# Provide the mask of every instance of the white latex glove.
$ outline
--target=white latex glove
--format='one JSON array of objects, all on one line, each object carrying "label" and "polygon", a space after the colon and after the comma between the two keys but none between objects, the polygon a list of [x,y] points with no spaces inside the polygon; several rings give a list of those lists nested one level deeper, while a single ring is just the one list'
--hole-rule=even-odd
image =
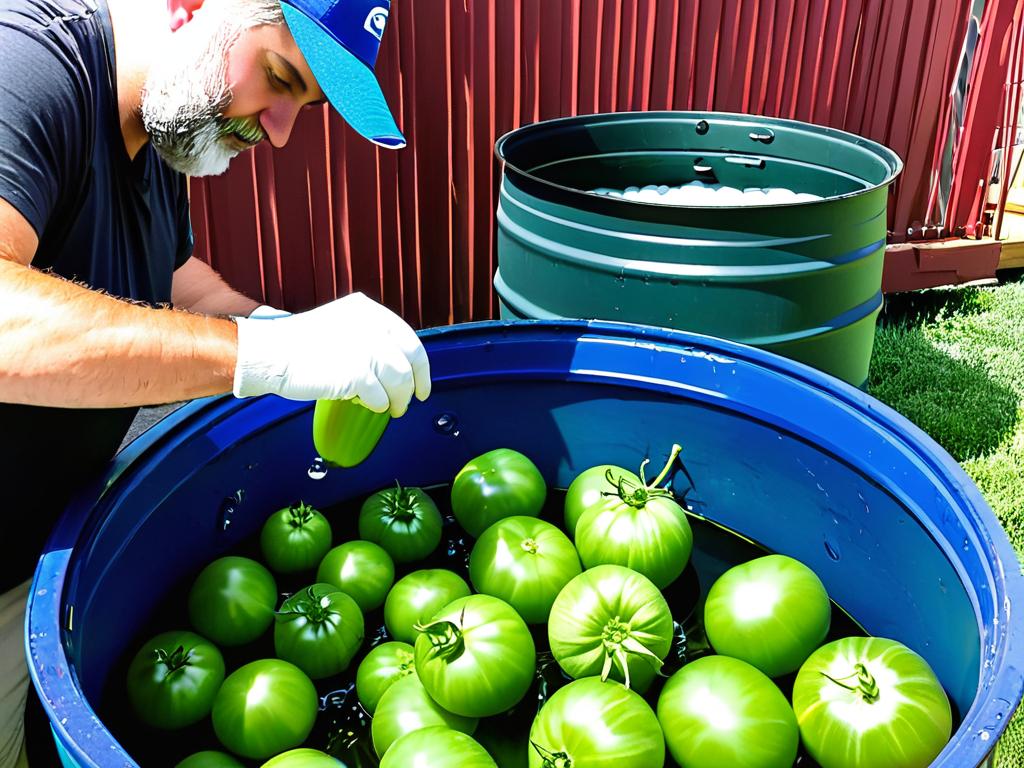
[{"label": "white latex glove", "polygon": [[404,414],[414,393],[421,402],[429,396],[431,387],[429,363],[424,347],[411,327],[397,315],[361,293],[354,293],[310,311],[274,319],[238,318],[238,352],[233,392],[239,398],[271,393],[293,400],[341,400],[357,398],[368,408],[377,412],[389,411],[396,417]]}]

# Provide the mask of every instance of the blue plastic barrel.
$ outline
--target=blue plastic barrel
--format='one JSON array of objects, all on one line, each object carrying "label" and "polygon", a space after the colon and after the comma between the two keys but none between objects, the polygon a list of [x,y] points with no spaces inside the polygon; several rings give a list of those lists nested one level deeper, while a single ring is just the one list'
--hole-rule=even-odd
[{"label": "blue plastic barrel", "polygon": [[27,639],[33,677],[69,767],[136,765],[93,711],[106,677],[162,596],[184,577],[254,533],[269,512],[299,498],[323,507],[393,484],[397,466],[406,485],[447,484],[466,460],[494,447],[511,447],[532,456],[550,484],[564,488],[579,471],[606,461],[629,467],[679,441],[696,488],[688,497],[696,511],[777,551],[798,558],[818,572],[830,593],[870,633],[899,639],[929,660],[964,719],[934,766],[952,768],[984,765],[1022,697],[1022,578],[1015,553],[975,486],[942,449],[905,419],[855,388],[803,365],[749,347],[681,332],[611,323],[521,322],[457,326],[423,333],[434,375],[434,395],[391,424],[374,454],[356,469],[312,472],[311,406],[271,397],[240,401],[225,397],[200,401],[176,413],[126,449],[96,486],[76,499],[55,529],[37,571],[29,605]]}]

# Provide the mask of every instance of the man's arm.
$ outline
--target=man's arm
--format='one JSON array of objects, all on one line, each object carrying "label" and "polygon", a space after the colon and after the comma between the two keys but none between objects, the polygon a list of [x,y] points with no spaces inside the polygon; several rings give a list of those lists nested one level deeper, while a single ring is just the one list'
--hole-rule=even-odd
[{"label": "man's arm", "polygon": [[60,407],[119,407],[172,402],[231,391],[237,354],[237,328],[232,321],[130,304],[29,267],[39,242],[34,230],[25,218],[7,202],[0,198],[0,401]]},{"label": "man's arm", "polygon": [[193,312],[206,315],[237,316],[249,316],[259,303],[232,289],[217,272],[204,262],[192,256],[174,273],[172,287],[172,300],[175,306]]}]

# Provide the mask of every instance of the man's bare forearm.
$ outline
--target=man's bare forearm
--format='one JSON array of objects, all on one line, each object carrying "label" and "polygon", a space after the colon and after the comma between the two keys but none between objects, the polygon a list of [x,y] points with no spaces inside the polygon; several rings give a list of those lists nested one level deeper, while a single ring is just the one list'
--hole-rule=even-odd
[{"label": "man's bare forearm", "polygon": [[230,315],[247,316],[257,307],[259,303],[232,289],[218,273],[207,264],[195,257],[191,257],[174,273],[172,297],[175,306],[200,314],[226,316]]},{"label": "man's bare forearm", "polygon": [[0,401],[59,407],[113,407],[165,403],[231,391],[237,355],[237,331],[234,322],[184,312],[154,309],[125,302],[6,259],[0,259]]}]

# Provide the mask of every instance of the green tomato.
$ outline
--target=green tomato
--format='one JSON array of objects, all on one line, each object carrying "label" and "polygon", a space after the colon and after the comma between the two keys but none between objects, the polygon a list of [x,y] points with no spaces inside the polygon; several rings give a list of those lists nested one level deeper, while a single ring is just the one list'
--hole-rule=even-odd
[{"label": "green tomato", "polygon": [[552,603],[566,583],[582,572],[579,559],[572,543],[557,527],[536,518],[515,515],[495,523],[482,534],[472,549],[469,564],[470,579],[478,592],[495,596],[509,603],[530,624],[547,622]]},{"label": "green tomato", "polygon": [[210,642],[192,632],[176,631],[160,634],[149,641],[137,652],[130,664],[127,675],[127,694],[135,712],[142,722],[161,729],[178,729],[197,722],[209,713],[215,696],[225,676],[225,665],[220,651]]},{"label": "green tomato", "polygon": [[574,681],[555,692],[539,711],[530,732],[529,768],[553,768],[564,766],[575,768],[662,768],[665,757],[665,742],[655,714],[639,695],[616,682],[603,682],[598,678],[591,677]]},{"label": "green tomato", "polygon": [[224,682],[215,699],[212,710],[212,723],[216,736],[225,747],[234,753],[251,759],[264,760],[283,751],[297,747],[308,737],[314,725],[319,703],[317,692],[311,681],[299,668],[285,661],[268,659],[251,662],[232,673]]},{"label": "green tomato", "polygon": [[315,405],[313,419],[313,435],[314,445],[321,458],[330,464],[342,467],[353,467],[364,461],[376,447],[391,418],[389,412],[377,413],[367,408],[357,399],[343,400],[318,400]]},{"label": "green tomato", "polygon": [[345,670],[362,643],[364,636],[364,619],[361,611],[353,599],[330,584],[315,584],[286,599],[276,615],[274,633],[275,653],[277,657],[293,664],[315,680],[336,675]]},{"label": "green tomato", "polygon": [[419,633],[414,627],[428,622],[437,612],[456,599],[470,595],[471,590],[464,580],[452,571],[441,569],[424,569],[410,573],[398,581],[388,594],[384,609],[384,618],[387,629],[396,640],[408,643],[414,643]]},{"label": "green tomato", "polygon": [[374,747],[378,757],[383,757],[393,743],[406,734],[431,726],[441,726],[471,735],[477,727],[477,719],[462,717],[446,710],[430,696],[416,675],[409,675],[393,683],[382,695],[371,723],[371,734]]},{"label": "green tomato", "polygon": [[815,573],[798,561],[782,555],[769,555],[735,566],[722,575],[712,586],[708,594],[704,615],[706,633],[716,652],[748,662],[770,677],[778,677],[795,671],[824,640],[830,628],[831,606],[826,590]]},{"label": "green tomato", "polygon": [[203,751],[194,754],[186,758],[177,764],[174,768],[244,768],[243,764],[232,756],[222,752],[216,751]]},{"label": "green tomato", "polygon": [[567,490],[564,501],[564,510],[565,528],[569,535],[574,537],[578,522],[584,513],[604,500],[605,494],[617,493],[617,488],[608,479],[609,470],[613,471],[614,476],[624,476],[640,486],[639,476],[614,465],[603,464],[585,470],[574,479]]},{"label": "green tomato", "polygon": [[276,756],[264,764],[260,768],[345,768],[344,764],[339,760],[319,750],[303,748],[288,751]]},{"label": "green tomato", "polygon": [[[587,477],[567,508],[583,509],[575,526],[575,543],[584,566],[588,568],[603,564],[613,564],[628,567],[646,576],[660,589],[664,589],[678,578],[688,563],[693,548],[693,533],[683,509],[674,499],[670,491],[657,487],[676,459],[681,448],[676,445],[661,475],[649,485],[645,481],[643,465],[639,477],[621,468],[606,469],[605,488],[612,488],[610,496],[604,488],[595,497],[593,490],[602,486],[591,476]],[[585,508],[582,504],[584,497],[592,502]]]},{"label": "green tomato", "polygon": [[923,768],[931,764],[950,739],[952,727],[951,708],[947,697],[933,670],[923,658],[897,641],[874,637],[849,637],[827,644],[811,654],[798,673],[793,687],[793,704],[804,745],[812,757],[824,768],[858,768],[862,766],[884,766],[888,768]]},{"label": "green tomato", "polygon": [[465,465],[456,476],[451,489],[452,510],[457,520],[471,536],[478,537],[491,525],[501,519],[512,516],[538,516],[546,498],[547,488],[543,477],[532,461],[521,453],[510,449],[496,449],[476,457]]},{"label": "green tomato", "polygon": [[435,502],[420,488],[404,488],[397,484],[395,488],[382,490],[370,496],[362,505],[358,522],[360,538],[380,544],[397,563],[405,563],[423,559],[432,553],[440,543],[442,532],[442,519]]},{"label": "green tomato", "polygon": [[656,586],[643,575],[619,565],[601,565],[584,572],[569,582],[558,595],[552,607],[548,625],[548,636],[552,654],[563,670],[574,678],[597,676],[619,680],[629,688],[643,692],[649,686],[671,647],[674,626],[669,606]]},{"label": "green tomato", "polygon": [[657,703],[657,713],[672,756],[679,764],[688,768],[790,768],[796,758],[799,738],[795,716],[785,697],[775,684],[759,670],[743,661],[723,656],[708,656],[689,663],[673,675],[664,686]]},{"label": "green tomato", "polygon": [[408,733],[397,740],[384,756],[379,768],[497,768],[496,764],[484,748],[468,735],[442,726],[433,726]]},{"label": "green tomato", "polygon": [[468,717],[484,717],[498,714],[512,708],[523,698],[535,677],[536,657],[535,646],[528,627],[516,611],[503,601],[489,595],[471,595],[452,602],[433,617],[416,640],[415,649],[417,674],[431,697],[449,711]]},{"label": "green tomato", "polygon": [[319,511],[301,502],[296,506],[286,507],[272,514],[265,523],[261,531],[260,544],[263,557],[273,571],[283,574],[298,573],[316,568],[331,547],[332,533],[329,522]]},{"label": "green tomato", "polygon": [[272,623],[278,598],[276,583],[270,572],[262,564],[248,558],[230,556],[218,559],[206,566],[197,577],[188,595],[188,609],[191,622],[199,633],[221,646],[238,646],[254,641],[262,635]]},{"label": "green tomato", "polygon": [[333,585],[354,599],[364,614],[381,606],[394,581],[394,563],[386,551],[378,545],[367,541],[353,540],[331,549],[320,564],[317,574],[317,581]]},{"label": "green tomato", "polygon": [[359,701],[368,714],[373,715],[382,695],[393,683],[406,676],[415,674],[414,648],[405,642],[386,642],[370,650],[358,667],[356,677],[356,690]]}]

